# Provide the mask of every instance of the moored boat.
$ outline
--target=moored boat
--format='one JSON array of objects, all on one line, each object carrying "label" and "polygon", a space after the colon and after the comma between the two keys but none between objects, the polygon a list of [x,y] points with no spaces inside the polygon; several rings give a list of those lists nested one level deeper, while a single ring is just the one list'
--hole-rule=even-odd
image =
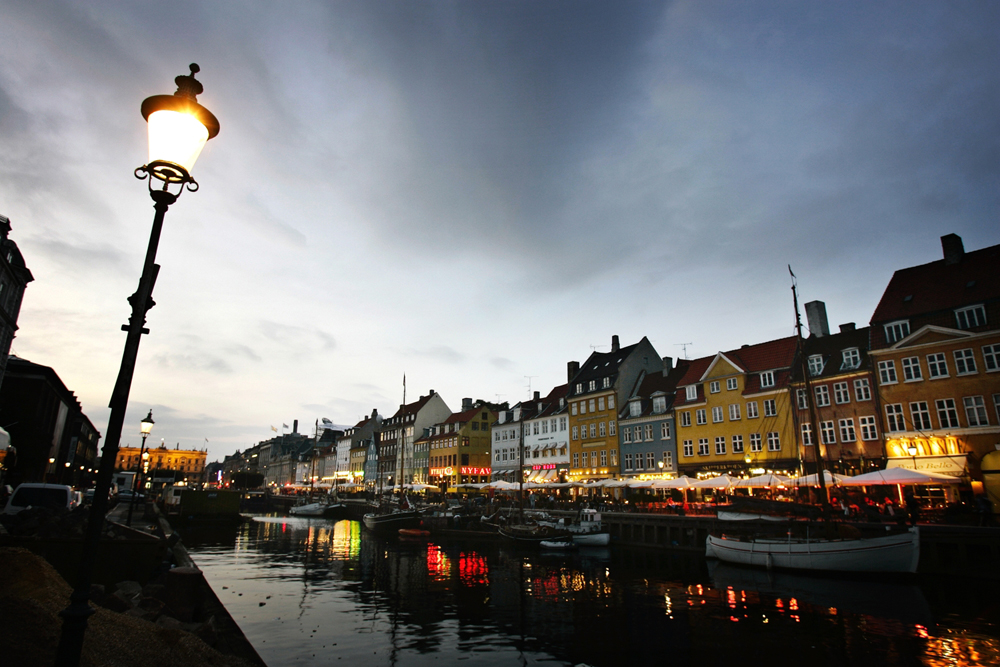
[{"label": "moored boat", "polygon": [[347,507],[342,503],[331,502],[327,496],[322,498],[313,498],[312,502],[304,501],[288,509],[289,515],[299,517],[312,518],[338,519],[347,515]]},{"label": "moored boat", "polygon": [[521,524],[499,526],[498,532],[504,538],[517,544],[528,546],[537,546],[544,541],[570,541],[572,535],[568,531],[550,526]]},{"label": "moored boat", "polygon": [[864,572],[915,573],[919,560],[919,529],[913,526],[905,532],[869,537],[848,537],[840,539],[831,539],[827,537],[811,537],[808,533],[804,536],[793,536],[790,530],[785,537],[755,537],[744,538],[734,535],[709,535],[706,541],[706,556],[731,563],[761,567],[834,572]]}]

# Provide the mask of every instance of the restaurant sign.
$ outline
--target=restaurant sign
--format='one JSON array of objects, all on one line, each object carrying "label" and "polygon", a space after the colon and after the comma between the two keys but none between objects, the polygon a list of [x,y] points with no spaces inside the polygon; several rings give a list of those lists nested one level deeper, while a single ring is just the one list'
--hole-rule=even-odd
[{"label": "restaurant sign", "polygon": [[461,466],[461,475],[485,476],[489,476],[491,473],[491,467],[481,467]]},{"label": "restaurant sign", "polygon": [[920,471],[939,473],[959,477],[965,474],[967,454],[959,455],[925,456],[889,458],[886,467],[891,468],[897,467]]},{"label": "restaurant sign", "polygon": [[448,467],[430,468],[430,475],[437,477],[444,476],[451,477],[454,473],[454,468],[450,466]]}]

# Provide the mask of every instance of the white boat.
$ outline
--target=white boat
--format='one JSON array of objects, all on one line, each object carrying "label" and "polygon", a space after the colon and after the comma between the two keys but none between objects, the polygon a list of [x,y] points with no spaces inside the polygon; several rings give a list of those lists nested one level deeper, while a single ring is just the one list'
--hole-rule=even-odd
[{"label": "white boat", "polygon": [[538,545],[545,549],[558,550],[570,550],[575,549],[577,545],[573,541],[565,540],[542,540]]},{"label": "white boat", "polygon": [[608,546],[610,542],[610,533],[603,526],[601,516],[595,509],[583,509],[580,513],[579,522],[566,526],[572,535],[573,542],[580,546]]},{"label": "white boat", "polygon": [[790,531],[787,537],[763,538],[758,537],[741,539],[737,536],[709,535],[706,541],[706,557],[736,564],[774,568],[836,572],[877,572],[916,573],[919,557],[919,531],[915,526],[905,532],[881,536],[838,539],[799,537],[793,537]]},{"label": "white boat", "polygon": [[289,514],[293,516],[309,518],[339,518],[346,515],[347,506],[342,503],[337,503],[331,502],[329,498],[322,498],[318,499],[312,499],[312,502],[304,501],[294,506],[289,509]]}]

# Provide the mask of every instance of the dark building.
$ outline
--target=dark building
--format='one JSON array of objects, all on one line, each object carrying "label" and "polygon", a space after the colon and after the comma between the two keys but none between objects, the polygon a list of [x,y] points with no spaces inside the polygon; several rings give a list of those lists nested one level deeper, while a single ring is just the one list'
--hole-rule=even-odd
[{"label": "dark building", "polygon": [[0,214],[0,384],[2,381],[12,341],[18,328],[17,321],[24,291],[27,284],[33,280],[32,274],[26,266],[17,246],[9,237],[11,226],[8,218]]},{"label": "dark building", "polygon": [[3,383],[0,387],[0,421],[10,434],[12,453],[5,458],[6,483],[13,485],[18,483],[43,481],[80,485],[85,484],[89,471],[96,468],[95,462],[100,434],[83,412],[78,399],[64,384],[53,369],[13,356],[9,357]]}]

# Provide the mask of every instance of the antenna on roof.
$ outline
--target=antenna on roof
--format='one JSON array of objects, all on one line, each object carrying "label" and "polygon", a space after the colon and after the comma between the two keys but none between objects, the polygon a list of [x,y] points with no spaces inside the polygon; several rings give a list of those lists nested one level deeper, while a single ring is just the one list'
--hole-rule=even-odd
[{"label": "antenna on roof", "polygon": [[497,393],[496,395],[495,393],[497,404],[500,404],[501,401],[500,400],[503,395],[504,397],[504,394],[501,394]]},{"label": "antenna on roof", "polygon": [[532,397],[531,386],[531,381],[534,377],[535,378],[539,376],[522,376],[525,377],[528,381],[527,387],[528,391],[527,397],[530,401]]},{"label": "antenna on roof", "polygon": [[684,356],[684,359],[687,360],[688,358],[686,349],[688,348],[686,347],[694,344],[691,342],[687,342],[685,343],[675,344],[675,346],[679,346],[682,347],[682,352]]},{"label": "antenna on roof", "polygon": [[593,344],[589,346],[592,351],[596,351],[599,348],[606,347],[606,345],[593,345]]}]

